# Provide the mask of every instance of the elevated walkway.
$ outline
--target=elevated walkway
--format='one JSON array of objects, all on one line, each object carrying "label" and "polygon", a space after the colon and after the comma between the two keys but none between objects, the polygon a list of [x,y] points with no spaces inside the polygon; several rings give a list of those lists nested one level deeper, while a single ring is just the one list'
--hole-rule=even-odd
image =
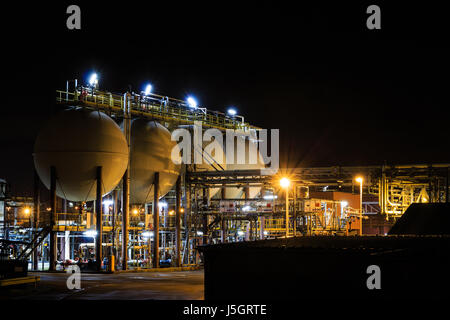
[{"label": "elevated walkway", "polygon": [[145,96],[134,94],[115,94],[108,92],[104,92],[89,88],[81,88],[74,91],[56,91],[56,102],[63,105],[78,106],[102,110],[107,113],[121,116],[125,115],[124,110],[129,110],[130,116],[140,117],[182,125],[193,125],[196,121],[201,122],[202,126],[206,128],[215,128],[221,130],[232,129],[247,132],[251,129],[259,129],[245,122],[242,116],[231,117],[221,112],[208,110],[205,108],[190,108],[185,101],[153,94]]}]

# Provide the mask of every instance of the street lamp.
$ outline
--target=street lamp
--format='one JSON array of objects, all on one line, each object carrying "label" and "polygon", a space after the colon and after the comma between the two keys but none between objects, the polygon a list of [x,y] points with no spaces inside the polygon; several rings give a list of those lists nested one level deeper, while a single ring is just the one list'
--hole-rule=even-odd
[{"label": "street lamp", "polygon": [[360,215],[360,227],[359,234],[361,237],[362,233],[362,200],[363,182],[363,178],[361,177],[357,177],[356,180],[360,185]]},{"label": "street lamp", "polygon": [[32,233],[31,216],[31,211],[29,207],[25,207],[24,210],[25,215],[29,218],[29,230],[30,242],[32,237]]},{"label": "street lamp", "polygon": [[280,186],[286,190],[286,211],[285,215],[286,223],[286,237],[288,237],[289,233],[289,204],[288,193],[289,189],[290,181],[288,178],[284,177],[280,180]]}]

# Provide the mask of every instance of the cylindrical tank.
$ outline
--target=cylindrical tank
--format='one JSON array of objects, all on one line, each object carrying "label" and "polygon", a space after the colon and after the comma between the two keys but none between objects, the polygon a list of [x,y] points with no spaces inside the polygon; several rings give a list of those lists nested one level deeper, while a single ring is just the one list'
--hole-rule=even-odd
[{"label": "cylindrical tank", "polygon": [[130,163],[130,204],[143,204],[153,201],[154,193],[153,184],[155,172],[159,172],[160,196],[164,196],[174,185],[180,173],[181,166],[173,162],[171,157],[173,148],[178,148],[176,142],[171,140],[171,135],[170,131],[156,121],[150,121],[143,119],[136,119],[132,121],[131,128]]},{"label": "cylindrical tank", "polygon": [[40,178],[46,187],[50,189],[50,166],[56,167],[57,185],[56,193],[59,197],[74,201],[87,201],[94,200],[96,196],[96,170],[98,166],[102,166],[102,190],[104,195],[110,192],[120,181],[127,167],[128,161],[128,148],[126,140],[119,126],[107,115],[98,111],[92,111],[76,108],[61,112],[52,118],[48,122],[40,132],[36,140],[33,153],[35,167]]}]

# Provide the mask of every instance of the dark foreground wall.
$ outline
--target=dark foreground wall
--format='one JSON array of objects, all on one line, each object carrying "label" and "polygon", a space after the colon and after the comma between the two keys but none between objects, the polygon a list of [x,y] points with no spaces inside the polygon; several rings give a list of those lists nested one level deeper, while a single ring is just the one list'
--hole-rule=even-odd
[{"label": "dark foreground wall", "polygon": [[[450,238],[445,236],[438,237],[432,236],[389,236],[385,237],[306,237],[204,246],[200,248],[205,258],[205,300],[263,300],[334,299],[412,298],[442,298],[448,296],[450,281]],[[381,275],[381,290],[368,290],[366,283],[369,276],[366,272],[369,265],[376,265],[380,267]]]},{"label": "dark foreground wall", "polygon": [[7,279],[12,278],[23,277],[27,276],[28,270],[28,261],[24,260],[5,260],[1,259],[0,262],[0,279]]},{"label": "dark foreground wall", "polygon": [[413,234],[416,235],[450,235],[450,203],[412,203],[405,212],[396,222],[389,232],[390,235],[409,235]]}]

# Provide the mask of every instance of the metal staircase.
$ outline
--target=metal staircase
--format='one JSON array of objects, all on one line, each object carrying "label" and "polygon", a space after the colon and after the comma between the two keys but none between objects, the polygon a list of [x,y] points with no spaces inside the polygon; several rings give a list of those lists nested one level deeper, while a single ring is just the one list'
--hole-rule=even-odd
[{"label": "metal staircase", "polygon": [[42,228],[35,236],[33,239],[25,248],[20,254],[17,258],[18,260],[20,259],[24,259],[28,258],[35,249],[40,245],[50,232],[51,231],[51,227],[49,226],[45,226],[47,227]]}]

